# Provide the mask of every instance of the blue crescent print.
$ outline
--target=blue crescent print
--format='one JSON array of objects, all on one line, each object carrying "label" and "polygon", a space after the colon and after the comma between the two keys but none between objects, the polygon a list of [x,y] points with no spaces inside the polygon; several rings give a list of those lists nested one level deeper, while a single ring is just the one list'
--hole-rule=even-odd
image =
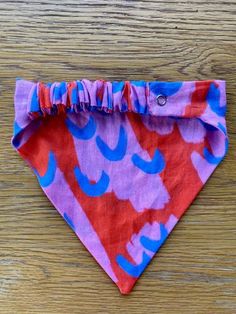
[{"label": "blue crescent print", "polygon": [[12,143],[16,148],[19,147],[20,143],[20,139],[19,136],[17,136],[23,129],[20,127],[16,121],[14,121],[13,132],[13,138]]},{"label": "blue crescent print", "polygon": [[210,152],[207,148],[204,148],[203,152],[204,156],[208,163],[213,164],[219,164],[222,159],[222,157],[216,157],[211,153]]},{"label": "blue crescent print", "polygon": [[165,165],[165,161],[163,156],[159,150],[157,148],[151,161],[146,161],[141,158],[138,154],[133,154],[132,159],[133,164],[144,172],[148,174],[154,174],[159,173],[164,170]]},{"label": "blue crescent print", "polygon": [[95,183],[90,183],[90,182],[87,176],[84,175],[81,171],[79,167],[75,167],[74,171],[76,179],[83,192],[89,196],[94,197],[100,196],[105,193],[108,187],[109,183],[110,180],[108,175],[103,171],[102,172],[100,179]]},{"label": "blue crescent print", "polygon": [[73,105],[77,105],[78,103],[78,98],[77,87],[74,87],[71,92],[71,100]]},{"label": "blue crescent print", "polygon": [[212,154],[208,149],[209,148],[204,148],[203,153],[204,157],[207,161],[208,163],[216,165],[219,164],[224,157],[228,150],[228,140],[226,137],[225,142],[225,152],[223,156],[221,156],[217,157]]},{"label": "blue crescent print", "polygon": [[54,87],[53,91],[53,95],[56,101],[60,101],[63,99],[61,99],[64,94],[65,94],[67,90],[67,86],[65,82],[61,82],[59,85]]},{"label": "blue crescent print", "polygon": [[37,86],[35,86],[33,92],[30,105],[30,111],[32,112],[36,112],[40,111],[40,106],[38,97],[37,92]]},{"label": "blue crescent print", "polygon": [[91,115],[86,125],[85,126],[80,128],[75,124],[68,118],[66,119],[66,123],[67,127],[72,135],[78,139],[84,140],[88,140],[91,138],[92,138],[96,131],[96,125],[95,120]]},{"label": "blue crescent print", "polygon": [[159,249],[166,239],[168,235],[168,233],[164,225],[162,224],[160,224],[160,239],[158,240],[154,240],[149,238],[145,236],[141,236],[140,241],[144,248],[154,253],[156,253]]},{"label": "blue crescent print", "polygon": [[84,89],[82,83],[79,81],[77,81],[77,87],[78,91],[83,91]]},{"label": "blue crescent print", "polygon": [[46,173],[42,176],[41,177],[36,169],[35,168],[35,172],[37,176],[39,182],[42,187],[46,187],[50,185],[53,181],[55,176],[56,170],[57,169],[56,160],[54,155],[53,152],[50,152],[49,155],[48,165]]},{"label": "blue crescent print", "polygon": [[75,231],[75,226],[71,218],[70,218],[65,212],[63,216],[68,225],[70,226],[73,231]]},{"label": "blue crescent print", "polygon": [[141,275],[144,270],[151,260],[151,257],[149,256],[144,252],[143,251],[142,261],[140,264],[134,265],[130,262],[122,255],[117,255],[116,260],[116,261],[121,268],[127,273],[131,276],[137,278]]},{"label": "blue crescent print", "polygon": [[97,136],[96,139],[96,143],[100,151],[105,158],[111,161],[118,161],[123,159],[126,153],[127,147],[127,134],[123,126],[120,126],[119,136],[117,144],[115,148],[113,149],[112,149],[102,140],[100,136]]},{"label": "blue crescent print", "polygon": [[60,84],[60,88],[61,96],[65,94],[67,91],[67,83],[65,82],[61,82]]},{"label": "blue crescent print", "polygon": [[147,114],[148,112],[148,107],[144,105],[144,106],[140,104],[139,100],[138,99],[134,101],[134,105],[137,112],[141,114]]},{"label": "blue crescent print", "polygon": [[112,100],[113,102],[112,97],[110,94],[110,93],[108,93],[107,102],[108,100],[108,109],[112,109]]},{"label": "blue crescent print", "polygon": [[60,101],[61,99],[61,91],[59,86],[55,86],[53,90],[53,94],[56,101]]},{"label": "blue crescent print", "polygon": [[[151,257],[144,252],[143,251],[142,261],[140,264],[134,265],[126,259],[123,255],[119,255],[116,257],[116,261],[121,268],[127,273],[131,276],[136,278],[140,276],[144,270],[151,260]],[[168,233],[163,224],[160,224],[160,228],[161,238],[158,240],[154,240],[149,238],[145,236],[141,236],[140,241],[144,248],[154,253],[156,253],[159,249],[166,239],[168,235]]]},{"label": "blue crescent print", "polygon": [[124,87],[124,85],[125,83],[121,81],[122,82],[112,82],[112,93],[116,93],[122,91]]},{"label": "blue crescent print", "polygon": [[14,122],[14,128],[13,126],[14,131],[13,132],[14,136],[15,136],[23,130],[18,124],[15,120]]},{"label": "blue crescent print", "polygon": [[220,91],[218,87],[213,83],[211,83],[209,89],[206,99],[212,111],[216,113],[217,115],[222,117],[225,116],[226,112],[226,106],[220,106]]},{"label": "blue crescent print", "polygon": [[150,89],[155,95],[159,95],[159,94],[167,96],[171,96],[176,93],[177,93],[180,88],[181,88],[182,84],[182,82],[150,82],[149,85]]},{"label": "blue crescent print", "polygon": [[144,81],[130,81],[131,85],[133,85],[137,87],[146,87],[146,82]]}]

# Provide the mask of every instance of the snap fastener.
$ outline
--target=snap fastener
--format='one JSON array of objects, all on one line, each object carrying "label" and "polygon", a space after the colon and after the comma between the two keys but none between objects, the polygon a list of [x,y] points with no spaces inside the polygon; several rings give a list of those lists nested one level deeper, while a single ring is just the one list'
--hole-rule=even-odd
[{"label": "snap fastener", "polygon": [[156,101],[159,106],[164,106],[165,105],[167,101],[167,97],[163,95],[159,95],[156,97]]}]

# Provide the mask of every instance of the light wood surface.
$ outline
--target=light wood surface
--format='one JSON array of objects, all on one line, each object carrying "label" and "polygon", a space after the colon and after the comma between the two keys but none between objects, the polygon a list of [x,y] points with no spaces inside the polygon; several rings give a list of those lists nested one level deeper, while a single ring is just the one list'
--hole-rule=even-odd
[{"label": "light wood surface", "polygon": [[[0,142],[1,146],[0,205],[0,313],[159,313],[236,313],[236,101],[236,0],[157,1],[153,0],[141,1],[51,0],[11,1],[0,1]],[[122,297],[117,288],[101,269],[55,210],[41,190],[32,172],[10,145],[13,117],[13,91],[16,77],[45,81],[68,80],[84,78],[95,79],[99,78],[125,80],[132,79],[155,80],[171,80],[223,79],[227,81],[227,93],[228,107],[227,118],[230,143],[229,154],[217,169],[157,255],[146,270],[130,295]]]}]

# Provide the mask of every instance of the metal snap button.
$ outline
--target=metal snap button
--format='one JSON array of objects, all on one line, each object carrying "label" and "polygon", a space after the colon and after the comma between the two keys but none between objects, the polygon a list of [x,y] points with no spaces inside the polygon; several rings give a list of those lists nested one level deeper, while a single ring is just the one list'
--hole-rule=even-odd
[{"label": "metal snap button", "polygon": [[164,106],[165,105],[167,101],[167,97],[163,95],[159,95],[156,97],[156,101],[159,106]]}]

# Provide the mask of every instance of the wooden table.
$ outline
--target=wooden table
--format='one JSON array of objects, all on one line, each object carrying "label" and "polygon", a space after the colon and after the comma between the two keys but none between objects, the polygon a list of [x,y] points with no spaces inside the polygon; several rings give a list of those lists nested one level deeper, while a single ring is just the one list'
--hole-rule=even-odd
[{"label": "wooden table", "polygon": [[[236,313],[236,128],[236,4],[235,0],[157,1],[119,1],[37,0],[27,1],[8,0],[0,2],[0,102],[1,149],[0,242],[0,313],[211,313]],[[70,80],[82,78],[120,80],[136,79],[151,80],[173,80],[222,79],[227,81],[228,112],[227,117],[230,145],[229,153],[213,175],[135,287],[131,295],[123,296],[82,245],[43,194],[32,172],[10,146],[13,117],[13,91],[16,77],[45,81]]]}]

